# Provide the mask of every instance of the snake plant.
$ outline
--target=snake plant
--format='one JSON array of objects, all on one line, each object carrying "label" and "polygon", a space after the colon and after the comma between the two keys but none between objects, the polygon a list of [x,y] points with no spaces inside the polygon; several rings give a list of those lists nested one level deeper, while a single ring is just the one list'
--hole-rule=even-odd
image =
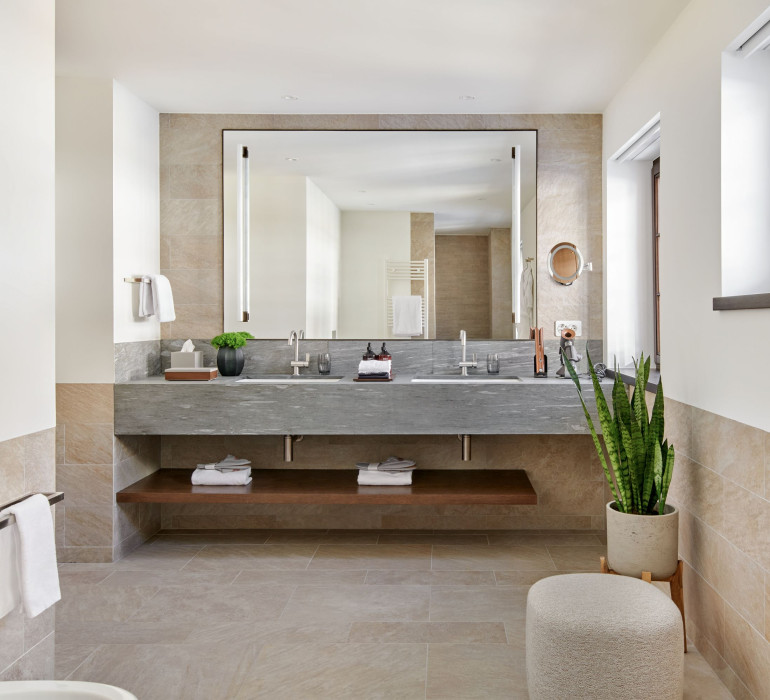
[{"label": "snake plant", "polygon": [[611,411],[601,387],[589,355],[587,351],[588,366],[594,389],[597,409],[609,466],[584,399],[578,376],[571,362],[565,358],[565,364],[576,386],[589,428],[602,466],[618,510],[625,513],[656,515],[664,513],[667,494],[671,480],[675,458],[674,447],[664,439],[664,401],[662,383],[658,383],[653,409],[649,417],[645,397],[645,392],[650,370],[650,358],[645,359],[643,353],[638,364],[635,360],[635,385],[630,399],[620,375],[616,368],[611,397],[612,407]]}]

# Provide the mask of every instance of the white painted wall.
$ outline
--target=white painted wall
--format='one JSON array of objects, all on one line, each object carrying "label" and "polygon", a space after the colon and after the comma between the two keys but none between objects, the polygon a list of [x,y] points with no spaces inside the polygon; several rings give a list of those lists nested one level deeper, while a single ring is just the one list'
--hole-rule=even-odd
[{"label": "white painted wall", "polygon": [[[712,312],[712,297],[721,295],[720,165],[719,161],[720,123],[721,51],[767,7],[767,0],[737,0],[728,3],[711,0],[692,0],[608,106],[604,115],[604,162],[654,114],[661,112],[661,162],[666,171],[661,180],[661,332],[662,370],[667,396],[766,430],[770,430],[770,405],[765,398],[770,392],[770,373],[756,370],[745,362],[770,347],[770,310]],[[615,290],[608,286],[605,293],[610,300]],[[607,230],[607,246],[614,232]]]},{"label": "white painted wall", "polygon": [[0,393],[0,441],[50,428],[55,425],[54,167],[54,0],[11,0],[0,4],[0,92],[3,103],[0,119],[0,272],[0,361],[7,370]]},{"label": "white painted wall", "polygon": [[279,338],[288,337],[290,330],[305,329],[306,309],[306,270],[307,255],[306,234],[307,208],[306,178],[302,176],[250,176],[251,203],[250,208],[251,249],[251,320],[244,327],[260,338]]},{"label": "white painted wall", "polygon": [[607,196],[606,286],[613,292],[608,295],[606,309],[607,335],[607,365],[629,366],[643,352],[647,355],[654,354],[654,322],[652,276],[652,226],[651,161],[633,161],[619,162],[610,159],[606,164]]},{"label": "white painted wall", "polygon": [[[338,338],[368,338],[375,340],[391,336],[386,327],[385,304],[386,290],[384,268],[384,260],[405,261],[410,259],[411,221],[410,212],[377,212],[343,211],[341,219],[340,305]],[[408,281],[392,293],[410,295],[410,283]]]},{"label": "white painted wall", "polygon": [[160,325],[156,317],[144,318],[137,317],[139,285],[124,283],[124,276],[159,273],[159,120],[157,111],[135,96],[119,83],[113,82],[113,184],[113,261],[114,343],[160,339]]},{"label": "white painted wall", "polygon": [[338,325],[338,311],[341,225],[341,214],[338,208],[311,179],[306,180],[307,221],[307,241],[306,338],[331,338]]},{"label": "white painted wall", "polygon": [[770,197],[768,193],[770,186],[770,51],[757,51],[747,59],[731,51],[723,54],[722,114],[722,294],[727,295],[770,293]]},{"label": "white painted wall", "polygon": [[113,86],[111,80],[103,79],[56,77],[56,381],[60,383],[109,383],[114,381],[113,314],[113,157],[112,120]]}]

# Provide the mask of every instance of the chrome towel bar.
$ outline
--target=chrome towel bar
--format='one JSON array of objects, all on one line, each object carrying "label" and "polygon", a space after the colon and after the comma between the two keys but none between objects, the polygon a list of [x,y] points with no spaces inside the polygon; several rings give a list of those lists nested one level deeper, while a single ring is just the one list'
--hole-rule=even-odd
[{"label": "chrome towel bar", "polygon": [[[50,493],[42,493],[49,500],[49,505],[53,505],[63,500],[64,496],[63,492],[54,492]],[[33,495],[33,493],[28,493],[7,503],[0,504],[0,511],[1,511],[26,499]],[[4,516],[0,517],[0,529],[7,527],[15,522],[15,517],[11,514],[9,514]]]}]

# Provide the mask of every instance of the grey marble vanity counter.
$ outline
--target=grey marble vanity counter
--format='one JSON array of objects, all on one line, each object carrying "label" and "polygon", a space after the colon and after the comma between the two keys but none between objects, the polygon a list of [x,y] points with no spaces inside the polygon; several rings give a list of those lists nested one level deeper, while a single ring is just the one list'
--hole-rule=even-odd
[{"label": "grey marble vanity counter", "polygon": [[[389,383],[356,383],[348,376],[336,383],[268,384],[238,384],[236,378],[220,378],[207,382],[171,382],[155,377],[115,385],[115,433],[128,435],[177,434],[206,435],[359,434],[584,434],[588,432],[580,403],[573,383],[566,379],[522,377],[522,382],[507,384],[435,384],[411,383],[412,374],[401,374]],[[594,392],[589,382],[584,382],[584,394],[590,407],[594,406]],[[604,381],[603,390],[608,393],[612,382]]]}]

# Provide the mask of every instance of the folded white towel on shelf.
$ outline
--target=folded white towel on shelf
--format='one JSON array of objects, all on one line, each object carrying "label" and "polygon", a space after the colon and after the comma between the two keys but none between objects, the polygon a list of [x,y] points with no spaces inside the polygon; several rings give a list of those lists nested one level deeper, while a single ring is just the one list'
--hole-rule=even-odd
[{"label": "folded white towel on shelf", "polygon": [[237,458],[232,455],[227,455],[225,458],[215,463],[201,463],[196,466],[202,469],[219,470],[245,469],[250,467],[251,461],[247,459]]},{"label": "folded white towel on shelf", "polygon": [[421,335],[423,331],[422,324],[422,297],[413,295],[411,296],[392,296],[393,320],[393,334],[397,336],[414,336]]},{"label": "folded white towel on shelf", "polygon": [[358,373],[360,375],[375,374],[386,373],[390,374],[392,365],[392,360],[363,360],[359,362]]},{"label": "folded white towel on shelf", "polygon": [[214,469],[196,468],[192,473],[192,485],[230,485],[234,486],[245,485],[252,481],[251,473],[251,469],[240,469],[224,472]]},{"label": "folded white towel on shelf", "polygon": [[9,525],[0,530],[0,620],[19,606],[21,600],[20,593],[20,583],[17,536],[15,525]]},{"label": "folded white towel on shelf", "polygon": [[358,484],[373,486],[388,485],[393,486],[408,485],[412,485],[412,471],[400,472],[386,472],[359,470],[358,477]]},{"label": "folded white towel on shelf", "polygon": [[399,472],[413,470],[416,464],[414,461],[397,457],[388,457],[384,462],[370,463],[356,463],[356,467],[365,471],[382,471]]},{"label": "folded white towel on shelf", "polygon": [[48,500],[43,494],[36,494],[1,511],[0,516],[10,514],[15,515],[18,538],[18,562],[21,596],[26,616],[31,618],[35,617],[61,599],[56,556],[53,521]]},{"label": "folded white towel on shelf", "polygon": [[175,314],[173,296],[169,280],[163,275],[150,275],[154,314],[157,315],[160,322],[170,322],[175,320]]},{"label": "folded white towel on shelf", "polygon": [[138,316],[144,318],[152,316],[155,314],[153,291],[153,289],[150,276],[142,276],[142,280],[139,284],[139,293]]}]

